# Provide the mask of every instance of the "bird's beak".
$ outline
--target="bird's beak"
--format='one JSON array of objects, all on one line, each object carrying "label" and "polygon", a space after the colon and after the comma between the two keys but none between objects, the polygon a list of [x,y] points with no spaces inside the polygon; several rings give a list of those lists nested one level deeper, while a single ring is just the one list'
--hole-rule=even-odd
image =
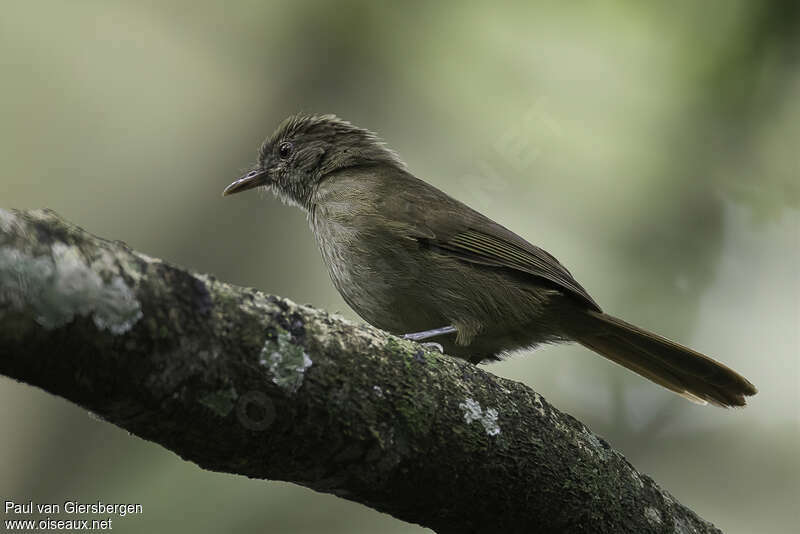
[{"label": "bird's beak", "polygon": [[244,176],[238,179],[225,188],[221,196],[226,196],[248,190],[268,183],[268,174],[266,170],[260,169],[256,169],[251,171]]}]

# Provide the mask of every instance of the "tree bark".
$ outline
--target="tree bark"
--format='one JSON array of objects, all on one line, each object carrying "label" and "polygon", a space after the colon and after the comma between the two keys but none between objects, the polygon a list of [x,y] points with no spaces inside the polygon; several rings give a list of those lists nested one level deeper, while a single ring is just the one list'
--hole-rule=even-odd
[{"label": "tree bark", "polygon": [[606,533],[720,532],[631,466],[624,457],[575,419],[558,411],[526,385],[492,375],[464,361],[430,351],[366,325],[359,325],[316,309],[181,269],[130,249],[122,243],[102,240],[64,221],[51,211],[0,211],[0,373],[66,398],[136,435],[159,444],[206,469],[294,483],[349,499],[442,533],[491,532],[579,532]]}]

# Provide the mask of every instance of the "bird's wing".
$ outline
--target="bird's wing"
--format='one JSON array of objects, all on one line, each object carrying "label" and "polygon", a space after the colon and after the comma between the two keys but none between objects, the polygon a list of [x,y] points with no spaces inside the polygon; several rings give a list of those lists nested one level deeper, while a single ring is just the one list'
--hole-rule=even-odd
[{"label": "bird's wing", "polygon": [[394,175],[395,187],[391,188],[392,194],[385,198],[380,209],[384,215],[404,228],[408,236],[443,253],[452,255],[463,261],[498,268],[505,268],[531,275],[550,284],[582,301],[592,309],[600,311],[599,306],[558,260],[544,250],[529,243],[514,233],[427,183],[407,175],[403,177],[404,185],[398,195],[397,186],[398,176]]},{"label": "bird's wing", "polygon": [[465,261],[491,266],[511,269],[532,275],[549,282],[579,298],[592,308],[600,311],[599,307],[586,291],[554,257],[542,249],[524,241],[520,238],[510,239],[504,234],[509,231],[502,227],[499,232],[494,228],[481,225],[480,229],[468,228],[444,240],[436,240],[432,244],[455,255]]}]

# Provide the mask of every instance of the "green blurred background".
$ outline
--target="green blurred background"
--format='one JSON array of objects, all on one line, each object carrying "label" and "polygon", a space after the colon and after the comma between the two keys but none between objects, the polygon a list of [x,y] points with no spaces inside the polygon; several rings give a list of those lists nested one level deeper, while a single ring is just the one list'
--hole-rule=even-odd
[{"label": "green blurred background", "polygon": [[[795,3],[732,1],[642,3],[290,2],[2,1],[0,20],[0,207],[49,207],[92,232],[197,271],[355,317],[333,289],[301,212],[255,192],[222,200],[220,190],[254,161],[259,144],[285,116],[298,111],[334,113],[380,133],[417,174],[557,255],[606,310],[715,356],[750,378],[761,390],[744,411],[703,408],[689,403],[577,347],[550,347],[486,367],[491,372],[528,383],[555,405],[581,419],[687,505],[729,533],[796,531],[800,498],[800,339],[800,15]],[[0,493],[4,500],[54,502],[72,500],[143,503],[144,515],[114,521],[119,532],[423,532],[361,505],[288,484],[206,472],[159,447],[92,418],[80,407],[4,378],[0,382]]]}]

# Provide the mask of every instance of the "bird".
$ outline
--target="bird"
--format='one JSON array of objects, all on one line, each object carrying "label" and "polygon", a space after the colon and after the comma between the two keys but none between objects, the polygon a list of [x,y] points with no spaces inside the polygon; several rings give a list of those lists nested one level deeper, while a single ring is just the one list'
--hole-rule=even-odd
[{"label": "bird", "polygon": [[224,189],[223,197],[255,188],[268,189],[284,202],[304,210],[333,284],[350,307],[370,325],[414,341],[434,343],[446,353],[475,364],[499,360],[512,352],[552,343],[575,342],[693,402],[728,407],[745,406],[747,397],[757,393],[755,386],[740,374],[710,357],[604,312],[589,294],[554,256],[432,185],[414,176],[398,155],[373,132],[331,115],[298,114],[286,118],[260,147],[256,165]]}]

